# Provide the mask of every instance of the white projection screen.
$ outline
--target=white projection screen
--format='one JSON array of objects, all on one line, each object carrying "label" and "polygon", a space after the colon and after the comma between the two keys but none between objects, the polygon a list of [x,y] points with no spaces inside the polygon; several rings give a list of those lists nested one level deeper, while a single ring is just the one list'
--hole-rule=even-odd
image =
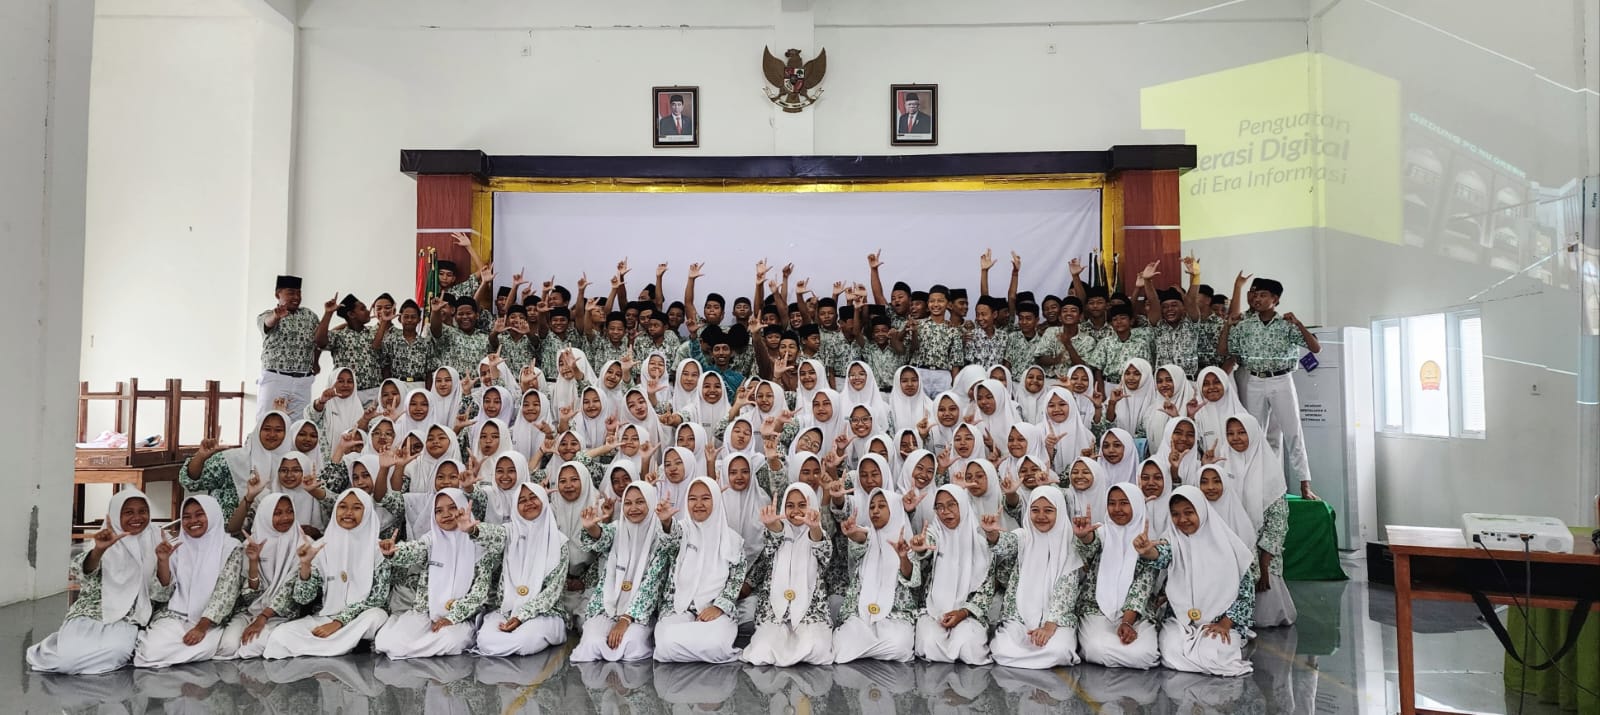
[{"label": "white projection screen", "polygon": [[519,269],[537,287],[552,276],[575,293],[578,277],[586,272],[591,284],[589,297],[605,297],[618,260],[629,259],[629,299],[652,280],[658,263],[669,263],[664,289],[667,302],[681,299],[689,264],[703,261],[705,275],[696,283],[696,301],[715,291],[729,300],[754,293],[754,265],[764,257],[773,268],[768,279],[777,279],[784,263],[794,263],[793,281],[810,277],[813,292],[827,296],[835,280],[869,284],[866,254],[882,248],[884,291],[901,279],[919,291],[937,283],[969,288],[973,302],[978,296],[978,257],[992,247],[997,263],[991,271],[991,294],[1004,295],[1010,274],[1009,252],[1015,251],[1024,258],[1019,289],[1063,295],[1071,279],[1067,260],[1100,249],[1102,197],[1098,188],[930,192],[619,193],[497,192],[494,197],[494,261],[498,284],[507,285]]}]

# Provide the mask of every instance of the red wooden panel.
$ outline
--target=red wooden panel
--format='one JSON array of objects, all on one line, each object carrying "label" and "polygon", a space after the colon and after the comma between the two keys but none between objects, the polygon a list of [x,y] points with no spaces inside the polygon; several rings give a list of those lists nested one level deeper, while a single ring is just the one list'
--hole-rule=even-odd
[{"label": "red wooden panel", "polygon": [[1121,271],[1124,286],[1132,291],[1138,272],[1151,261],[1159,261],[1159,274],[1155,280],[1157,288],[1179,285],[1182,279],[1179,219],[1179,189],[1178,172],[1174,170],[1126,171],[1118,175],[1123,195],[1123,243]]},{"label": "red wooden panel", "polygon": [[474,181],[472,175],[421,175],[417,177],[417,233],[416,246],[418,250],[431,246],[437,250],[440,260],[452,260],[464,269],[469,265],[470,258],[465,250],[455,245],[448,233],[422,233],[422,229],[464,229],[472,226],[472,204]]}]

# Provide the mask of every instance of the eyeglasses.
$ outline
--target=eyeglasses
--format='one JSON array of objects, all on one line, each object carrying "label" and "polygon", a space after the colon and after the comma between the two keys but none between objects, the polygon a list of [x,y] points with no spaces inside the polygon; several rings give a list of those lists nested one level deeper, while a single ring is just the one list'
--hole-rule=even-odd
[{"label": "eyeglasses", "polygon": [[848,421],[852,424],[866,424],[872,422],[872,418],[868,417],[851,417]]}]

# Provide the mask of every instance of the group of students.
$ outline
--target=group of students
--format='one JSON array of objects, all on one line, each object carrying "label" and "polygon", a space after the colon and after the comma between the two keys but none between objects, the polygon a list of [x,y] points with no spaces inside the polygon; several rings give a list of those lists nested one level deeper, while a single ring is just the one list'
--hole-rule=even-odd
[{"label": "group of students", "polygon": [[[577,637],[570,659],[788,665],[913,660],[1040,669],[1086,662],[1232,676],[1251,671],[1242,649],[1258,627],[1292,624],[1295,610],[1281,576],[1286,517],[1284,464],[1223,366],[1207,366],[1192,383],[1183,367],[1133,356],[1119,373],[1075,361],[1054,378],[1037,364],[893,365],[885,381],[865,355],[839,366],[758,340],[753,373],[733,367],[727,333],[710,323],[680,350],[625,351],[595,370],[589,351],[557,342],[550,379],[534,360],[515,368],[501,346],[462,372],[447,353],[417,381],[391,375],[367,391],[356,366],[338,360],[326,390],[296,411],[288,394],[271,398],[242,446],[222,451],[210,440],[183,465],[179,481],[189,493],[169,530],[151,527],[149,499],[132,489],[116,493],[104,528],[72,566],[81,590],[60,630],[27,652],[35,671],[84,673],[220,659],[342,655],[364,643],[393,660],[470,653],[489,656],[530,655]],[[925,334],[934,317],[909,317],[903,333]],[[952,322],[945,304],[930,299],[935,317]],[[865,290],[841,289],[863,311]],[[461,314],[457,333],[476,328]]]}]

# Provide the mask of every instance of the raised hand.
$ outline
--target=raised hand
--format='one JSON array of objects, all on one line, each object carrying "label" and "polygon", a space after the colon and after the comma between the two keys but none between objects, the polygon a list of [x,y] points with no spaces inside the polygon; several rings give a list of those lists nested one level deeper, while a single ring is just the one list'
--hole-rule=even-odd
[{"label": "raised hand", "polygon": [[783,517],[773,505],[764,505],[761,509],[759,517],[761,522],[770,531],[774,533],[781,533],[783,529],[782,525]]},{"label": "raised hand", "polygon": [[955,459],[952,446],[946,445],[945,449],[941,452],[936,461],[936,465],[939,472],[947,472],[954,463]]},{"label": "raised hand", "polygon": [[1159,275],[1159,261],[1153,261],[1145,266],[1138,275],[1140,279],[1147,283],[1151,281],[1155,276]]},{"label": "raised hand", "polygon": [[992,253],[992,249],[986,249],[984,253],[980,255],[979,261],[981,270],[986,271],[991,269],[995,262]]},{"label": "raised hand", "polygon": [[1056,445],[1060,439],[1060,435],[1054,430],[1052,423],[1048,428],[1045,438],[1046,453],[1053,453]]},{"label": "raised hand", "polygon": [[1292,325],[1297,328],[1302,328],[1304,327],[1301,321],[1297,318],[1293,312],[1288,312],[1283,314],[1283,318]]},{"label": "raised hand", "polygon": [[936,549],[930,537],[931,523],[926,523],[922,531],[912,537],[910,544],[910,550],[918,552],[930,552]]},{"label": "raised hand", "polygon": [[392,557],[396,551],[396,541],[392,538],[380,540],[379,545],[380,553],[385,557]]},{"label": "raised hand", "polygon": [[455,522],[455,531],[461,533],[470,534],[477,528],[480,523],[476,519],[470,508],[461,511]]},{"label": "raised hand", "polygon": [[877,270],[883,265],[881,258],[882,249],[880,248],[873,253],[867,255],[867,262],[870,270]]},{"label": "raised hand", "polygon": [[980,518],[980,528],[990,537],[998,536],[1003,530],[1000,512],[983,514]]},{"label": "raised hand", "polygon": [[324,316],[333,314],[338,307],[338,293],[335,293],[334,296],[324,303]]},{"label": "raised hand", "polygon": [[916,511],[921,502],[925,499],[926,493],[921,490],[913,489],[907,492],[902,498],[902,502],[903,510],[908,513]]},{"label": "raised hand", "polygon": [[820,529],[821,519],[820,511],[816,509],[807,509],[802,519],[802,524],[807,527],[813,529]]},{"label": "raised hand", "polygon": [[765,280],[765,277],[768,272],[769,268],[767,261],[764,257],[758,261],[755,268],[756,276],[756,281],[759,283]]},{"label": "raised hand", "polygon": [[245,497],[245,502],[253,502],[261,493],[265,488],[265,482],[253,468],[251,474],[247,482],[247,491]]},{"label": "raised hand", "polygon": [[1072,527],[1074,536],[1087,543],[1092,540],[1091,537],[1096,530],[1100,528],[1102,524],[1092,522],[1092,506],[1086,508],[1084,516],[1072,518]]},{"label": "raised hand", "polygon": [[679,513],[679,509],[672,506],[667,500],[663,499],[656,504],[655,513],[659,521],[665,526],[669,526],[674,516]]},{"label": "raised hand", "polygon": [[1077,258],[1075,257],[1069,260],[1069,268],[1070,274],[1074,277],[1080,276],[1085,267],[1083,263]]},{"label": "raised hand", "polygon": [[796,292],[795,294],[797,298],[802,294],[808,292],[809,288],[809,277],[796,282],[795,287]]},{"label": "raised hand", "polygon": [[[296,552],[297,557],[302,565],[309,566],[313,563],[315,556],[323,550],[325,544],[312,542],[307,538],[302,537],[302,542]],[[392,555],[393,544],[393,540],[386,540],[391,549],[383,554],[387,556]],[[380,542],[380,551],[382,548],[384,542]]]},{"label": "raised hand", "polygon": [[1234,284],[1236,289],[1242,287],[1246,284],[1253,278],[1253,274],[1247,274],[1240,270],[1235,279]]},{"label": "raised hand", "polygon": [[251,561],[259,561],[260,556],[264,546],[265,540],[259,541],[253,538],[246,538],[244,546],[247,559]]},{"label": "raised hand", "polygon": [[181,546],[181,542],[169,541],[164,536],[157,544],[155,550],[158,561],[167,561],[176,550]]},{"label": "raised hand", "polygon": [[452,232],[450,235],[455,244],[463,248],[469,248],[471,245],[471,240],[469,236],[463,232]]},{"label": "raised hand", "polygon": [[1147,560],[1156,560],[1158,557],[1158,552],[1156,548],[1156,543],[1149,538],[1149,522],[1147,518],[1142,532],[1134,538],[1132,545],[1136,552],[1143,558]]},{"label": "raised hand", "polygon": [[583,508],[580,512],[580,523],[583,529],[587,530],[598,526],[602,521],[600,509],[591,505]]},{"label": "raised hand", "polygon": [[1178,411],[1176,405],[1169,399],[1165,399],[1161,411],[1171,417],[1178,417]]},{"label": "raised hand", "polygon": [[1000,487],[1003,494],[1008,495],[1013,495],[1018,492],[1020,485],[1019,480],[1012,474],[1007,474],[1000,479]]},{"label": "raised hand", "polygon": [[693,263],[689,266],[688,277],[691,280],[697,279],[703,276],[703,263]]},{"label": "raised hand", "polygon": [[793,262],[786,264],[781,271],[781,275],[785,282],[792,274],[794,267]]},{"label": "raised hand", "polygon": [[1198,397],[1194,397],[1186,405],[1186,416],[1192,419],[1196,416],[1202,406],[1202,405]]},{"label": "raised hand", "polygon": [[1013,270],[1020,270],[1022,260],[1020,255],[1016,251],[1011,251],[1010,256]]},{"label": "raised hand", "polygon": [[851,514],[840,526],[841,533],[848,538],[858,543],[863,543],[866,541],[868,534],[867,530],[856,523],[856,514]]},{"label": "raised hand", "polygon": [[1199,272],[1199,261],[1192,253],[1186,256],[1181,259],[1182,266],[1185,274],[1193,276]]},{"label": "raised hand", "polygon": [[899,557],[904,558],[908,557],[911,550],[911,546],[905,535],[905,529],[903,526],[898,538],[889,543]]},{"label": "raised hand", "polygon": [[108,515],[107,523],[104,527],[93,535],[93,549],[102,553],[119,541],[127,536],[127,533],[118,534],[110,527],[110,520],[111,516]]}]

